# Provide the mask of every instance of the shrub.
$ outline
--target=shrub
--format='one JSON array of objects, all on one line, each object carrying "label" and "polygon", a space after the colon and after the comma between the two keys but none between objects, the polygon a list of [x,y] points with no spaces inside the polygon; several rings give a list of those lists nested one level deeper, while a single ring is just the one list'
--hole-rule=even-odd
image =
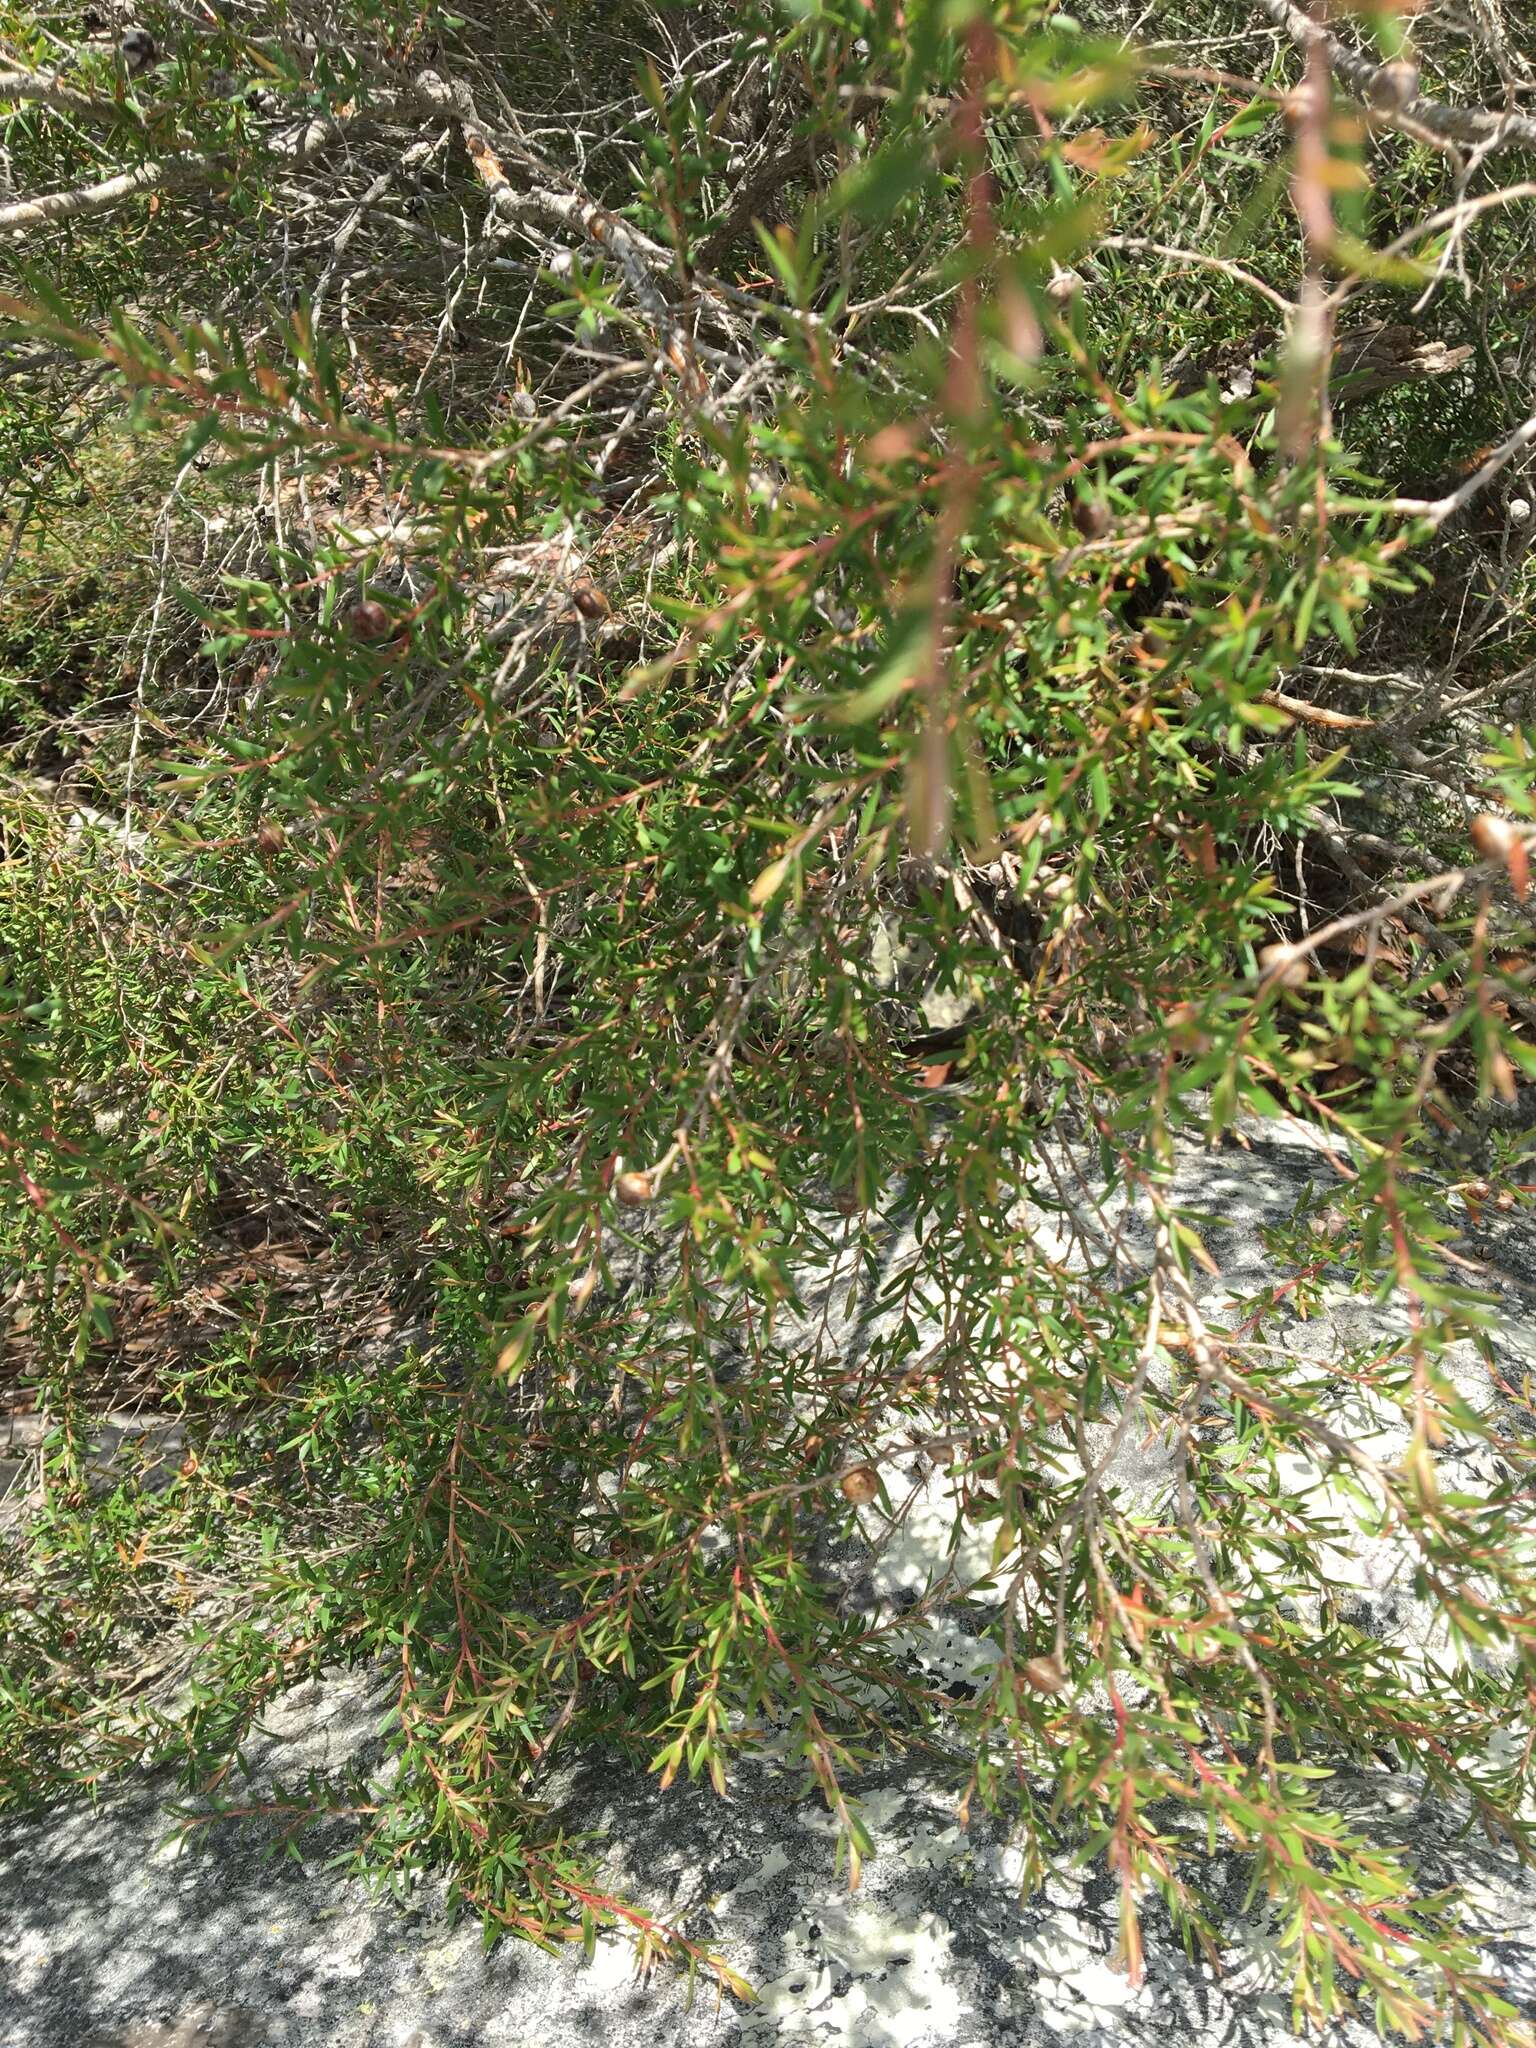
[{"label": "shrub", "polygon": [[[1314,57],[1293,88],[1261,48],[1248,83],[1027,5],[690,10],[663,41],[641,9],[570,16],[590,61],[541,128],[514,111],[520,81],[565,77],[558,47],[355,3],[309,35],[149,20],[155,63],[84,45],[64,73],[19,20],[7,139],[17,198],[9,437],[43,436],[10,543],[7,646],[33,627],[37,565],[68,530],[54,479],[87,433],[140,538],[105,583],[116,671],[57,708],[16,679],[5,817],[6,1232],[15,1388],[43,1419],[41,1502],[5,1539],[13,1605],[0,1699],[0,1799],[33,1802],[139,1761],[173,1761],[210,1801],[270,1698],[326,1663],[388,1658],[398,1676],[389,1783],[297,1789],[287,1812],[354,1812],[360,1867],[395,1880],[440,1863],[487,1925],[546,1941],[627,1918],[647,1955],[698,1950],[597,1887],[536,1796],[553,1754],[587,1744],[726,1788],[734,1761],[777,1725],[861,1863],[860,1764],[915,1745],[1018,1830],[1031,1869],[1091,1849],[1119,1873],[1126,1967],[1148,1893],[1209,1946],[1198,1852],[1224,1831],[1270,1896],[1303,2015],[1365,2000],[1383,2028],[1497,2042],[1520,2030],[1449,1898],[1327,1801],[1334,1765],[1404,1768],[1527,1851],[1525,1709],[1530,1674],[1529,1405],[1496,1364],[1496,1302],[1467,1230],[1526,1199],[1528,740],[1500,708],[1530,652],[1525,545],[1501,507],[1526,449],[1458,335],[1518,332],[1518,291],[1445,266],[1507,264],[1515,233],[1490,199],[1438,217],[1437,101],[1401,119],[1376,58]],[[902,1511],[892,1456],[916,1445],[945,1474],[986,1578],[941,1589],[995,1659],[972,1700],[913,1677],[908,1616],[850,1613],[825,1546]],[[1339,1191],[1294,1222],[1275,1286],[1218,1314],[1201,1288],[1202,1220],[1172,1186],[1177,1148],[1286,1114],[1320,1134]],[[1351,1529],[1401,1543],[1438,1628],[1427,1665],[1391,1653],[1344,1618],[1330,1561]],[[1269,1337],[1330,1282],[1406,1308],[1405,1333],[1318,1368]],[[99,1458],[101,1415],[142,1403],[182,1424],[137,1470]],[[1132,1431],[1155,1436],[1169,1477],[1154,1498],[1117,1489],[1112,1456]],[[1495,1453],[1486,1491],[1454,1491],[1445,1458],[1470,1443]],[[858,1346],[825,1290],[834,1265],[865,1304]],[[1494,1379],[1476,1400],[1447,1354],[1470,1338]],[[1457,642],[1455,575],[1483,579],[1470,644]],[[1379,479],[1411,427],[1423,473]],[[613,112],[586,156],[580,94]],[[1444,331],[1392,320],[1423,291]]]}]

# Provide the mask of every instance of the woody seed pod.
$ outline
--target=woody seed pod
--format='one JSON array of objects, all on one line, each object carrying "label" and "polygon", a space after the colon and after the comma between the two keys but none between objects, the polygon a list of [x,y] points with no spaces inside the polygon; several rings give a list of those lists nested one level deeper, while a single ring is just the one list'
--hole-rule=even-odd
[{"label": "woody seed pod", "polygon": [[1420,76],[1418,68],[1411,60],[1402,57],[1391,60],[1382,66],[1378,75],[1378,94],[1383,103],[1396,108],[1405,108],[1417,97]]},{"label": "woody seed pod", "polygon": [[1165,1014],[1165,1022],[1171,1043],[1180,1051],[1205,1053],[1210,1048],[1210,1038],[1202,1027],[1202,1015],[1199,1005],[1187,1000],[1175,1004]]},{"label": "woody seed pod", "polygon": [[1298,989],[1306,985],[1310,972],[1306,956],[1300,949],[1285,943],[1273,943],[1260,949],[1258,957],[1263,977],[1284,987]]},{"label": "woody seed pod", "polygon": [[847,1468],[841,1475],[838,1482],[840,1491],[847,1500],[857,1505],[867,1504],[878,1496],[880,1484],[877,1473],[868,1463]]},{"label": "woody seed pod", "polygon": [[372,599],[359,599],[350,606],[344,614],[346,625],[354,638],[367,642],[382,640],[390,634],[392,626],[390,615],[384,606]]},{"label": "woody seed pod", "polygon": [[1066,1677],[1058,1660],[1053,1656],[1039,1656],[1028,1659],[1021,1668],[1023,1677],[1030,1686],[1039,1691],[1055,1695],[1065,1689]]},{"label": "woody seed pod", "polygon": [[1484,813],[1474,818],[1470,827],[1470,836],[1477,850],[1485,860],[1507,860],[1515,838],[1512,827],[1506,819],[1493,813]]}]

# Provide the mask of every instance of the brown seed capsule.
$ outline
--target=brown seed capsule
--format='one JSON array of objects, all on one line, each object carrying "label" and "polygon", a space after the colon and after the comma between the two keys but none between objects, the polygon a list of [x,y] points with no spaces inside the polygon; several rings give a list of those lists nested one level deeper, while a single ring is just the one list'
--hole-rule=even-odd
[{"label": "brown seed capsule", "polygon": [[618,1201],[624,1206],[643,1206],[654,1199],[655,1190],[651,1177],[644,1172],[631,1171],[617,1174],[613,1181],[613,1191]]},{"label": "brown seed capsule", "polygon": [[1066,1687],[1066,1677],[1058,1660],[1053,1656],[1040,1656],[1028,1659],[1021,1668],[1023,1677],[1030,1686],[1039,1691],[1050,1694],[1060,1693]]},{"label": "brown seed capsule", "polygon": [[1419,69],[1410,59],[1399,57],[1384,64],[1380,69],[1377,81],[1377,95],[1383,104],[1397,108],[1405,108],[1417,97],[1420,79]]},{"label": "brown seed capsule", "polygon": [[1494,813],[1482,813],[1473,819],[1470,829],[1470,835],[1474,845],[1484,859],[1506,861],[1515,842],[1515,834],[1508,820]]},{"label": "brown seed capsule", "polygon": [[263,820],[256,830],[256,846],[263,855],[272,855],[281,850],[286,841],[286,829],[279,821]]},{"label": "brown seed capsule", "polygon": [[880,1485],[878,1475],[873,1467],[866,1463],[847,1468],[841,1475],[838,1482],[840,1491],[847,1500],[857,1505],[867,1504],[879,1495]]},{"label": "brown seed capsule", "polygon": [[1071,500],[1070,515],[1074,526],[1085,539],[1093,540],[1103,537],[1110,525],[1110,513],[1100,499],[1078,495]]},{"label": "brown seed capsule", "polygon": [[344,615],[347,627],[354,638],[367,642],[383,640],[391,634],[393,622],[386,608],[374,599],[359,599],[349,606]]},{"label": "brown seed capsule", "polygon": [[1165,1023],[1171,1044],[1179,1051],[1197,1053],[1208,1051],[1211,1043],[1208,1033],[1202,1028],[1202,1013],[1199,1005],[1189,1001],[1180,1001],[1165,1013]]},{"label": "brown seed capsule", "polygon": [[1260,949],[1258,960],[1264,979],[1289,988],[1298,989],[1306,985],[1310,972],[1307,958],[1304,952],[1290,944],[1274,943]]}]

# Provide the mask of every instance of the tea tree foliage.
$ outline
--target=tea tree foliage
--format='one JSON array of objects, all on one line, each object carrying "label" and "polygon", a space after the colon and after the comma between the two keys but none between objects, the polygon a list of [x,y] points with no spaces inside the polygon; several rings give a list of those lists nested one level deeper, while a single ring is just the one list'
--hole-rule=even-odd
[{"label": "tea tree foliage", "polygon": [[[541,1799],[552,1760],[591,1747],[718,1788],[771,1736],[835,1816],[851,1880],[872,1847],[858,1807],[862,1765],[912,1753],[1014,1829],[1036,1877],[1059,1855],[1103,1855],[1120,1880],[1125,1968],[1150,1900],[1214,1954],[1224,1932],[1200,1873],[1218,1843],[1246,1856],[1305,2019],[1359,2006],[1385,2031],[1494,2043],[1524,2038],[1460,1911],[1329,1796],[1336,1768],[1401,1769],[1526,1853],[1531,1645],[1528,1391],[1510,1373],[1478,1230],[1526,1203],[1530,598],[1529,117],[1494,110],[1529,66],[1505,25],[1198,8],[1148,26],[1015,0],[800,0],[784,8],[510,7],[490,24],[376,0],[145,13],[152,64],[65,12],[5,14],[5,566],[0,977],[8,1404],[34,1421],[27,1512],[6,1523],[0,1801],[34,1803],[146,1760],[176,1764],[200,1816],[241,1809],[240,1748],[278,1691],[338,1660],[391,1671],[390,1778],[289,1788],[282,1822],[351,1814],[359,1867],[392,1884],[437,1865],[487,1927],[549,1942],[621,1924],[651,1957],[728,1970],[602,1886]],[[952,1700],[909,1662],[910,1616],[853,1613],[826,1561],[829,1541],[899,1516],[911,1450],[946,1473],[991,1576],[943,1588],[994,1657],[973,1699]],[[1217,1309],[1201,1219],[1174,1197],[1175,1152],[1289,1114],[1319,1133],[1336,1189],[1276,1236],[1274,1285]],[[1362,1536],[1401,1545],[1436,1645],[1426,1665],[1352,1626],[1330,1560]],[[1277,1339],[1343,1286],[1394,1307],[1380,1342],[1323,1368]],[[102,1417],[145,1411],[180,1422],[174,1453],[102,1459]],[[1165,1493],[1131,1500],[1109,1474],[1131,1431],[1166,1455]],[[866,1304],[859,1345],[815,1293],[833,1264]],[[1480,1445],[1487,1485],[1457,1491],[1447,1458]]]}]

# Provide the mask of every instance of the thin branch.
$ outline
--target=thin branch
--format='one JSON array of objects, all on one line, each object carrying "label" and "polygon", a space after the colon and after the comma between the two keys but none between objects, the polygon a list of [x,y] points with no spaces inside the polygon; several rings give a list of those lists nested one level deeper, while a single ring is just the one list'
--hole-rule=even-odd
[{"label": "thin branch", "polygon": [[32,102],[85,119],[114,124],[122,118],[140,125],[137,114],[128,105],[83,94],[42,75],[28,72],[0,73],[0,101]]},{"label": "thin branch", "polygon": [[[108,212],[127,199],[146,193],[215,183],[226,169],[225,158],[214,153],[189,153],[146,162],[90,186],[46,194],[0,206],[0,231],[32,229],[64,220]],[[290,166],[308,162],[341,137],[354,131],[356,122],[343,124],[327,119],[315,119],[296,132],[272,139],[273,153]]]},{"label": "thin branch", "polygon": [[723,215],[712,225],[694,255],[700,267],[712,268],[771,200],[792,179],[813,169],[815,156],[812,140],[806,136],[785,142],[771,136],[772,149],[765,148],[754,166],[745,173]]},{"label": "thin branch", "polygon": [[1482,154],[1510,148],[1536,148],[1536,118],[1514,113],[1450,107],[1417,94],[1404,102],[1394,73],[1341,42],[1290,0],[1258,0],[1265,13],[1304,49],[1323,43],[1333,72],[1387,124],[1402,127],[1406,132],[1445,143],[1475,145]]},{"label": "thin branch", "polygon": [[520,192],[513,187],[467,88],[428,71],[419,75],[415,83],[417,98],[435,114],[453,117],[492,208],[501,218],[516,222],[534,216],[553,221],[605,252],[616,264],[658,340],[662,361],[675,372],[685,393],[698,402],[708,396],[708,380],[699,365],[693,342],[657,283],[652,256],[671,262],[671,252],[661,249],[602,206],[576,193],[564,193],[536,185]]},{"label": "thin branch", "polygon": [[1292,696],[1278,689],[1273,689],[1261,693],[1261,701],[1284,711],[1303,722],[1338,730],[1372,730],[1378,722],[1372,718],[1341,713]]},{"label": "thin branch", "polygon": [[1170,245],[1147,237],[1111,234],[1100,237],[1097,247],[1154,254],[1171,261],[1214,270],[1235,280],[1264,298],[1289,321],[1295,310],[1294,303],[1253,273],[1231,260],[1202,251]]},{"label": "thin branch", "polygon": [[29,230],[63,220],[107,212],[126,200],[141,194],[201,182],[213,183],[221,168],[221,159],[210,155],[195,154],[173,158],[149,161],[93,185],[46,194],[0,206],[0,230]]},{"label": "thin branch", "polygon": [[[1459,236],[1469,221],[1484,212],[1536,196],[1536,182],[1526,181],[1485,193],[1474,199],[1464,199],[1417,222],[1376,252],[1379,258],[1389,258],[1402,253],[1444,227],[1452,227]],[[1330,296],[1334,304],[1341,305],[1363,287],[1364,280],[1351,273],[1335,286]]]},{"label": "thin branch", "polygon": [[1529,418],[1492,452],[1476,471],[1453,492],[1437,500],[1397,499],[1391,501],[1390,508],[1394,513],[1424,518],[1436,529],[1478,495],[1515,457],[1536,442],[1536,414]]}]

